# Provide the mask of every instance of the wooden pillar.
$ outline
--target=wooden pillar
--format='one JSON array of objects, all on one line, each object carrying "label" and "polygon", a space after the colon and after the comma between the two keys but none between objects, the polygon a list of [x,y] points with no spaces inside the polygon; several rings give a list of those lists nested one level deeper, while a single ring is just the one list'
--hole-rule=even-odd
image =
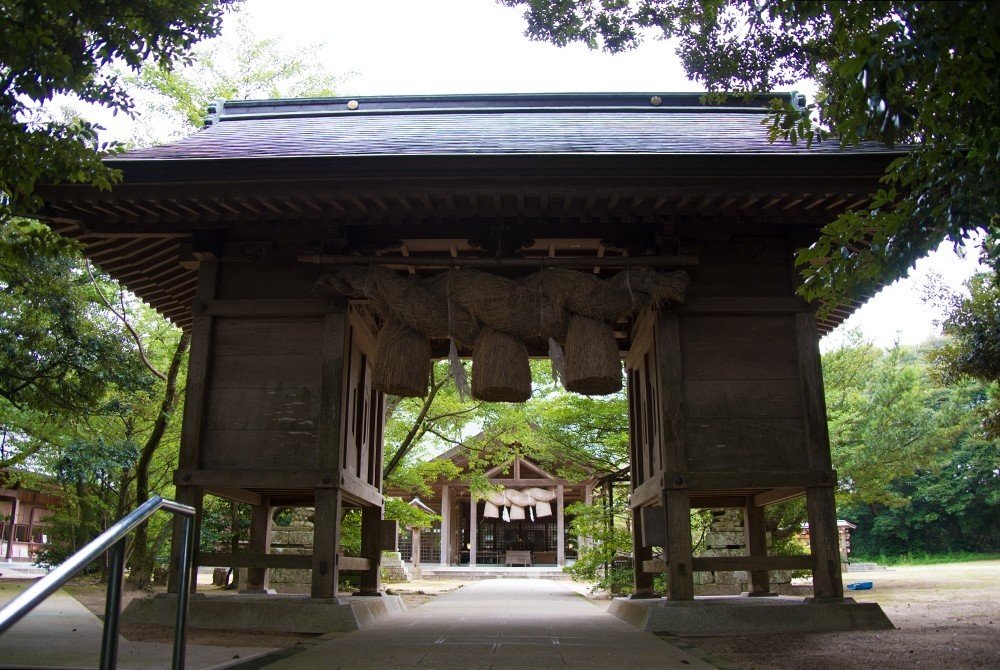
[{"label": "wooden pillar", "polygon": [[469,565],[474,568],[477,564],[477,541],[478,525],[477,502],[476,496],[470,491],[470,505],[469,560]]},{"label": "wooden pillar", "polygon": [[342,493],[335,473],[341,464],[341,448],[343,436],[341,428],[345,391],[345,361],[349,355],[348,326],[346,313],[332,313],[325,316],[323,341],[320,404],[321,410],[318,428],[318,450],[317,465],[320,470],[330,473],[320,480],[326,486],[315,489],[313,557],[311,581],[311,597],[316,598],[336,598],[339,580],[340,535],[342,520]]},{"label": "wooden pillar", "polygon": [[414,568],[418,568],[420,566],[421,552],[421,530],[417,527],[413,527],[411,530],[411,563]]},{"label": "wooden pillar", "polygon": [[806,491],[806,502],[809,526],[810,547],[814,562],[813,573],[813,590],[815,598],[842,598],[844,594],[842,578],[838,531],[836,521],[836,513],[835,496],[833,487],[808,487]]},{"label": "wooden pillar", "polygon": [[441,515],[440,530],[440,564],[443,566],[449,566],[450,536],[450,531],[451,527],[450,518],[450,509],[451,505],[450,494],[450,488],[447,484],[442,487]]},{"label": "wooden pillar", "polygon": [[[204,429],[205,409],[211,357],[214,317],[196,308],[193,320],[185,395],[183,420],[178,465],[181,470],[193,470],[200,468],[200,455]],[[196,511],[193,544],[194,557],[191,590],[195,591],[197,582],[197,556],[199,551],[202,516],[202,501],[204,493],[202,487],[186,485],[185,475],[181,475],[179,480],[175,479],[177,501],[195,507]],[[216,297],[219,268],[218,260],[203,260],[199,263],[196,296],[196,303],[203,306]],[[179,589],[180,550],[183,534],[183,519],[175,515],[173,527],[168,574],[168,592],[177,593]],[[206,250],[206,259],[211,258],[211,252]]]},{"label": "wooden pillar", "polygon": [[565,532],[564,503],[564,484],[558,484],[557,487],[557,566],[565,566]]},{"label": "wooden pillar", "polygon": [[643,562],[653,558],[652,548],[642,544],[643,528],[642,509],[637,507],[632,509],[631,513],[632,517],[633,565],[634,576],[633,585],[633,591],[630,595],[630,599],[645,599],[658,597],[653,586],[654,574],[642,571]]},{"label": "wooden pillar", "polygon": [[842,598],[844,593],[841,569],[835,495],[836,473],[832,470],[819,345],[819,338],[814,313],[796,313],[797,354],[803,393],[806,445],[810,468],[817,472],[823,485],[808,487],[806,491],[806,503],[810,532],[811,553],[813,557],[813,589],[815,598]]},{"label": "wooden pillar", "polygon": [[312,598],[336,598],[339,578],[338,558],[340,546],[340,534],[342,497],[340,488],[324,488],[316,490],[315,502],[312,577],[311,594]]},{"label": "wooden pillar", "polygon": [[[588,483],[584,485],[584,504],[588,507],[592,505],[592,485]],[[579,556],[584,546],[589,546],[590,539],[582,535],[578,535],[577,540],[577,555]]]},{"label": "wooden pillar", "polygon": [[[176,486],[176,501],[194,507],[196,511],[194,536],[192,541],[193,549],[191,580],[188,587],[191,592],[195,592],[197,585],[197,572],[198,564],[197,559],[199,551],[204,492],[201,486]],[[183,534],[183,518],[175,514],[173,526],[173,536],[171,550],[171,558],[168,568],[168,593],[177,593],[180,586],[180,547]]]},{"label": "wooden pillar", "polygon": [[7,537],[7,541],[5,559],[7,561],[11,561],[13,554],[13,546],[15,537],[16,527],[19,510],[19,500],[16,496],[12,498],[11,507],[11,517],[9,525],[9,531]]},{"label": "wooden pillar", "polygon": [[683,384],[679,316],[672,312],[659,312],[656,317],[653,342],[659,393],[659,411],[661,420],[661,438],[660,451],[664,474],[664,488],[661,494],[661,505],[665,508],[667,545],[664,549],[664,558],[668,565],[668,598],[672,600],[694,600],[694,590],[692,563],[692,547],[690,527],[690,495],[685,479],[687,472],[686,447],[684,439]]},{"label": "wooden pillar", "polygon": [[[755,505],[754,496],[747,496],[744,508],[744,534],[748,555],[752,557],[763,557],[767,556],[766,534],[764,508]],[[768,570],[753,570],[748,572],[749,580],[748,593],[752,596],[758,596],[775,595],[770,592],[769,575]]]},{"label": "wooden pillar", "polygon": [[668,489],[663,491],[661,500],[666,511],[667,545],[664,549],[664,556],[668,569],[668,590],[667,597],[671,600],[694,600],[694,587],[692,567],[692,546],[690,526],[690,495],[688,489]]},{"label": "wooden pillar", "polygon": [[380,578],[381,548],[381,530],[382,508],[377,506],[367,506],[362,508],[362,526],[361,530],[362,556],[369,560],[369,570],[361,573],[360,582],[360,588],[356,595],[382,596]]},{"label": "wooden pillar", "polygon": [[[252,555],[266,555],[270,552],[271,538],[271,509],[268,495],[262,495],[260,504],[252,506],[251,513],[250,536],[250,544],[249,548]],[[245,592],[266,592],[269,586],[269,570],[263,567],[259,568],[247,568],[247,579],[245,587]]]}]

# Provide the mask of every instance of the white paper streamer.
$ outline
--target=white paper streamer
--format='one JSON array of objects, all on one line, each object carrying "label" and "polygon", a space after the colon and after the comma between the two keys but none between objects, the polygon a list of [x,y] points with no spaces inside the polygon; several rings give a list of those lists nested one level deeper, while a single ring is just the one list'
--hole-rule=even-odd
[{"label": "white paper streamer", "polygon": [[454,382],[461,401],[465,402],[467,398],[471,396],[471,392],[466,371],[458,354],[457,348],[454,339],[450,339],[449,359],[450,367],[450,373]]},{"label": "white paper streamer", "polygon": [[502,517],[505,522],[510,522],[510,514],[508,509],[505,505],[503,508]]},{"label": "white paper streamer", "polygon": [[566,366],[565,355],[561,347],[554,339],[550,337],[548,342],[550,347],[548,353],[550,360],[553,380],[557,383],[565,385]]}]

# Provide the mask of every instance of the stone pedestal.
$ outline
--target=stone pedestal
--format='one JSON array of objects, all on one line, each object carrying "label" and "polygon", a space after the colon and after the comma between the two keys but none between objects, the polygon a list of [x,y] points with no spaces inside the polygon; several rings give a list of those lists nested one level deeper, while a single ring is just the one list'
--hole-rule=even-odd
[{"label": "stone pedestal", "polygon": [[[259,595],[240,594],[212,596],[196,595],[191,598],[187,624],[192,628],[237,631],[255,631],[322,634],[327,632],[356,630],[368,627],[388,617],[406,610],[400,596],[362,597],[357,596],[328,599],[323,599],[292,595]],[[122,613],[122,622],[134,624],[174,625],[177,603],[175,594],[160,594],[156,596],[133,600]]]},{"label": "stone pedestal", "polygon": [[641,630],[651,632],[663,632],[684,636],[710,636],[872,630],[890,630],[895,628],[877,603],[857,603],[852,598],[818,601],[786,596],[758,597],[723,596],[719,597],[699,597],[692,601],[646,600],[614,599],[608,611]]}]

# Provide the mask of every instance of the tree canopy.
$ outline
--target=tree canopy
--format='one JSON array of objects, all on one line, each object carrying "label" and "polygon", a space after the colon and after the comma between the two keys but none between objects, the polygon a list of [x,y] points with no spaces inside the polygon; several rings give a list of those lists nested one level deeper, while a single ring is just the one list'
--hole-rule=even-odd
[{"label": "tree canopy", "polygon": [[823,228],[818,241],[797,255],[804,278],[803,294],[829,308],[865,294],[879,283],[898,279],[915,261],[947,239],[958,244],[976,230],[987,231],[986,256],[1000,268],[997,169],[1000,158],[1000,79],[996,76],[1000,51],[1000,14],[989,0],[957,0],[952,2],[747,0],[499,0],[507,6],[524,6],[528,37],[561,45],[578,42],[617,53],[635,47],[646,37],[672,38],[689,77],[706,86],[708,103],[724,94],[762,93],[812,80],[818,86],[818,97],[804,111],[776,101],[768,121],[772,139],[811,143],[835,141],[846,147],[868,140],[909,147],[909,153],[889,166],[880,189],[868,209],[848,211]]},{"label": "tree canopy", "polygon": [[197,41],[219,34],[224,10],[237,0],[103,0],[97,3],[72,0],[0,0],[0,156],[0,223],[14,212],[34,211],[42,204],[34,188],[40,182],[77,182],[108,189],[117,176],[100,161],[113,148],[99,144],[97,124],[78,118],[62,119],[50,109],[54,98],[64,95],[120,113],[133,114],[133,98],[114,66],[137,72],[149,60],[165,66],[184,61]]}]

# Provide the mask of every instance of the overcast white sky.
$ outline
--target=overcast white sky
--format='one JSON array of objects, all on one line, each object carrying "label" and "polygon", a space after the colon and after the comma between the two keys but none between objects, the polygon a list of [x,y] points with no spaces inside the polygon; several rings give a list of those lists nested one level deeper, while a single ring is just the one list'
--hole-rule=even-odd
[{"label": "overcast white sky", "polygon": [[[331,2],[327,0],[246,0],[243,11],[248,26],[257,37],[278,37],[291,48],[321,43],[320,58],[331,73],[355,73],[339,88],[342,95],[599,91],[698,91],[699,87],[687,79],[669,44],[652,39],[635,51],[615,56],[589,50],[581,45],[562,48],[530,41],[523,36],[524,24],[520,10],[503,7],[490,0],[364,0],[360,2]],[[930,274],[937,273],[956,289],[976,268],[975,251],[962,260],[946,246],[919,264],[910,279],[895,283],[854,314],[844,327],[858,328],[881,346],[918,343],[939,332],[932,321],[940,316],[921,302],[920,291]],[[823,342],[826,349],[841,338],[844,326]]]}]

